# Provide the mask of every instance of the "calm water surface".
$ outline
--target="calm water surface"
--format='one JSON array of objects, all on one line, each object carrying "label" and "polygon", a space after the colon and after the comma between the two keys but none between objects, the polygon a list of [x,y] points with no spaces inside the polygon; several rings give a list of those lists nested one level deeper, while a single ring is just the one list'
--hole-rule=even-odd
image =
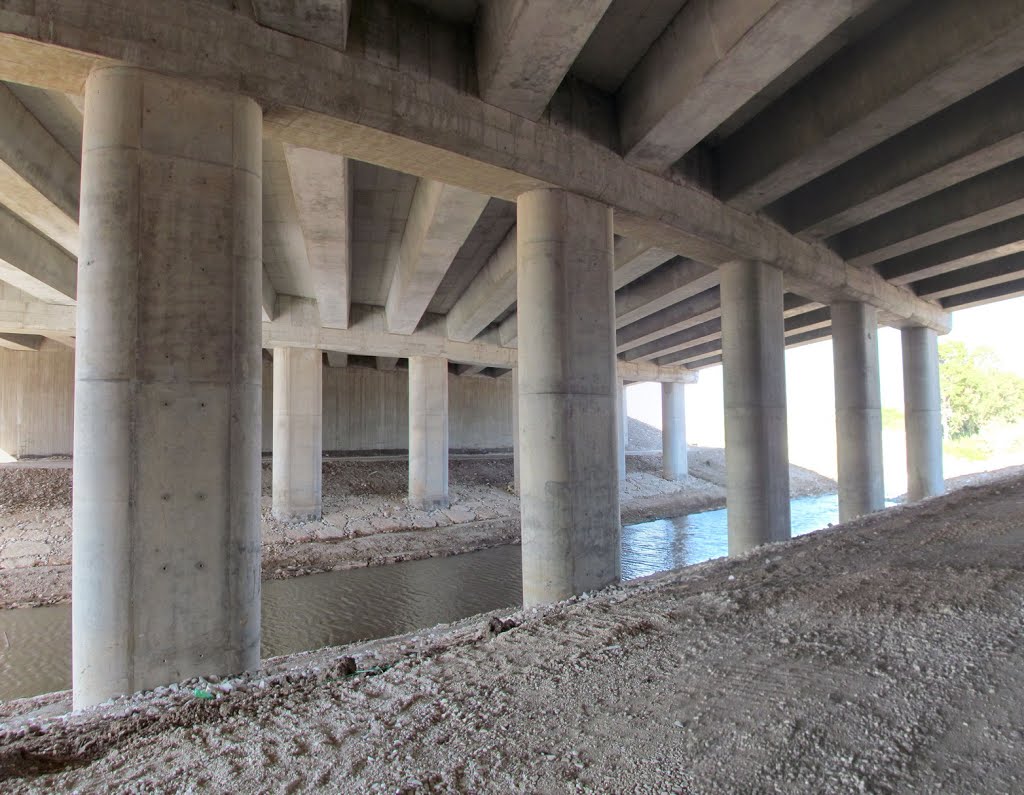
[{"label": "calm water surface", "polygon": [[[506,546],[462,555],[263,582],[263,658],[402,633],[522,603],[520,546]],[[0,611],[0,701],[70,688],[70,605],[53,606]],[[621,576],[627,580],[727,555],[726,513],[725,509],[623,527]],[[792,535],[801,535],[838,521],[837,495],[792,500]]]}]

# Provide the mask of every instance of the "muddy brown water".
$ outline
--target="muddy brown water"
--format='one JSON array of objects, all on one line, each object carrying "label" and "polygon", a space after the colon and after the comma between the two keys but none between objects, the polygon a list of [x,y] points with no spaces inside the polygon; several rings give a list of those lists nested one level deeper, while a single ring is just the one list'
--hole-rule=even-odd
[{"label": "muddy brown water", "polygon": [[[520,546],[510,545],[467,554],[264,582],[262,598],[262,654],[264,658],[404,633],[488,611],[522,604]],[[71,605],[61,605],[0,611],[0,702],[69,688],[71,673]],[[720,510],[625,526],[622,539],[622,579],[628,580],[726,555],[727,551],[726,510]],[[837,495],[801,498],[791,502],[793,535],[807,533],[838,521]]]}]

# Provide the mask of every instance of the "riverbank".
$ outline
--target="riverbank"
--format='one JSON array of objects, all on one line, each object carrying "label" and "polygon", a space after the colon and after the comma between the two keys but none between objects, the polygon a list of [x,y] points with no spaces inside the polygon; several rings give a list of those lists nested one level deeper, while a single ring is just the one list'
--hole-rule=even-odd
[{"label": "riverbank", "polygon": [[[325,461],[323,472],[323,517],[319,522],[281,523],[271,517],[271,476],[269,463],[264,463],[261,531],[263,578],[274,579],[463,553],[519,541],[519,501],[513,490],[513,460],[509,456],[453,458],[450,464],[450,508],[426,512],[413,509],[406,503],[407,465],[401,458],[339,459]],[[48,467],[40,460],[28,466],[0,466],[0,609],[69,602],[71,589],[71,471],[65,458]],[[689,458],[691,476],[674,483],[661,478],[661,454],[629,455],[627,480],[621,487],[622,521],[627,524],[722,508],[725,504],[725,463],[722,449],[690,447]],[[794,466],[790,474],[794,497],[835,492],[835,482]],[[640,444],[650,443],[651,428],[635,421],[630,433]]]},{"label": "riverbank", "polygon": [[0,774],[6,792],[87,791],[126,787],[156,791],[188,789],[309,791],[328,787],[364,792],[733,792],[800,793],[927,791],[994,793],[1019,791],[1024,772],[1024,513],[1024,468],[924,503],[896,508],[734,559],[721,559],[542,609],[484,616],[398,638],[267,661],[259,674],[207,684],[215,699],[197,699],[189,686],[164,689],[65,717],[12,719],[0,731]]}]

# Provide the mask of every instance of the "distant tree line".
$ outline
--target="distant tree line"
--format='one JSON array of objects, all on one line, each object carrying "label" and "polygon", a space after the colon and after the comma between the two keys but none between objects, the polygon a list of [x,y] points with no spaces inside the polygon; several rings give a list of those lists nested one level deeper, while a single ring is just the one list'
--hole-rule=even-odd
[{"label": "distant tree line", "polygon": [[939,344],[940,373],[945,433],[950,439],[961,439],[977,435],[984,426],[996,421],[1012,422],[1024,417],[1024,378],[1014,373],[1000,369],[994,353],[988,348],[969,348],[963,342],[951,340]]}]

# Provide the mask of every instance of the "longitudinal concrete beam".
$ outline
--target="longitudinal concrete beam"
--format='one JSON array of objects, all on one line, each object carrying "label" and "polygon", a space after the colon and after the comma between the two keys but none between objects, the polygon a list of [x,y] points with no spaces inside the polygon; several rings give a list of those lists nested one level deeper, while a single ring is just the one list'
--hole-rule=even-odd
[{"label": "longitudinal concrete beam", "polygon": [[300,147],[284,146],[284,152],[300,227],[303,235],[316,296],[320,306],[321,320],[324,325],[341,328],[348,327],[351,298],[352,258],[352,176],[347,158],[334,154]]},{"label": "longitudinal concrete beam", "polygon": [[995,285],[1018,280],[1024,276],[1024,254],[1018,253],[940,275],[914,283],[913,288],[918,294],[932,299],[943,299],[966,292],[972,292]]},{"label": "longitudinal concrete beam", "polygon": [[1024,65],[1024,49],[1019,45],[1024,31],[1024,0],[934,0],[910,5],[871,36],[842,52],[722,144],[720,152],[722,194],[735,206],[747,210],[761,208],[850,159]]},{"label": "longitudinal concrete beam", "polygon": [[455,340],[465,342],[472,340],[513,305],[516,299],[516,230],[514,226],[447,315],[448,336]]},{"label": "longitudinal concrete beam", "polygon": [[[321,149],[510,200],[531,189],[556,187],[612,205],[617,233],[708,264],[722,264],[739,258],[766,262],[784,271],[788,288],[823,304],[842,299],[865,301],[880,309],[880,322],[921,325],[943,333],[950,327],[947,312],[866,269],[853,268],[824,246],[797,239],[766,218],[738,211],[698,188],[635,168],[594,137],[546,120],[535,123],[492,106],[445,80],[423,80],[422,67],[397,59],[374,59],[360,53],[333,53],[257,25],[241,15],[209,3],[188,3],[188,12],[168,17],[163,0],[135,0],[128,15],[105,0],[78,0],[56,27],[38,6],[28,5],[5,11],[0,20],[4,58],[0,63],[0,78],[80,94],[88,72],[98,64],[128,61],[210,85],[246,92],[265,107],[265,134],[295,145]],[[457,68],[457,55],[440,48],[429,53],[438,70]],[[411,37],[431,35],[425,26],[408,32]],[[277,290],[295,295],[275,279]]]},{"label": "longitudinal concrete beam", "polygon": [[11,334],[0,334],[0,348],[23,352],[35,352],[39,350],[44,341],[44,337],[37,335]]},{"label": "longitudinal concrete beam", "polygon": [[269,276],[265,267],[262,270],[262,292],[261,296],[262,318],[265,322],[274,320],[276,316],[276,307],[277,293]]},{"label": "longitudinal concrete beam", "polygon": [[664,265],[616,292],[615,296],[616,328],[620,328],[718,285],[719,279],[717,269],[688,259],[680,259]]},{"label": "longitudinal concrete beam", "polygon": [[952,296],[942,300],[942,305],[950,310],[957,309],[965,309],[986,304],[998,300],[1004,300],[1024,295],[1024,278],[1012,281],[993,285]]},{"label": "longitudinal concrete beam", "polygon": [[716,287],[655,313],[618,330],[616,335],[617,349],[620,353],[676,332],[692,327],[721,316],[720,288]]},{"label": "longitudinal concrete beam", "polygon": [[6,86],[0,84],[0,198],[12,212],[73,255],[78,251],[78,218],[80,171],[78,162],[41,124]]},{"label": "longitudinal concrete beam", "polygon": [[653,245],[644,241],[627,238],[617,238],[614,245],[614,257],[613,288],[618,290],[655,269],[675,256],[673,252]]},{"label": "longitudinal concrete beam", "polygon": [[477,223],[491,197],[432,180],[420,179],[414,194],[386,304],[386,313],[389,329],[396,333],[410,334],[415,330],[456,256]]},{"label": "longitudinal concrete beam", "polygon": [[77,272],[77,261],[63,249],[41,233],[18,218],[0,204],[0,281],[7,282],[25,293],[46,302],[62,304],[73,304],[76,296]]},{"label": "longitudinal concrete beam", "polygon": [[258,22],[265,26],[339,50],[344,50],[346,46],[351,0],[251,0]]},{"label": "longitudinal concrete beam", "polygon": [[873,265],[887,259],[985,227],[1024,214],[1024,158],[984,173],[841,233],[833,241],[834,247],[854,265]]},{"label": "longitudinal concrete beam", "polygon": [[75,307],[70,305],[53,304],[4,298],[0,298],[0,332],[8,333],[43,334],[62,334],[70,336],[75,335]]},{"label": "longitudinal concrete beam", "polygon": [[690,0],[646,53],[618,92],[620,131],[626,160],[656,173],[668,168],[839,26],[873,0]]},{"label": "longitudinal concrete beam", "polygon": [[326,351],[327,366],[333,368],[343,368],[348,366],[348,355],[349,354],[335,351]]},{"label": "longitudinal concrete beam", "polygon": [[539,119],[612,0],[575,0],[571,4],[558,0],[484,0],[479,10],[476,34],[477,72],[481,96],[484,101],[529,119]]},{"label": "longitudinal concrete beam", "polygon": [[813,238],[828,237],[1018,158],[1024,156],[1024,106],[1019,100],[1024,93],[1024,74],[1014,73],[943,111],[917,124],[779,200],[767,212],[792,232]]},{"label": "longitudinal concrete beam", "polygon": [[263,143],[263,174],[262,185],[263,207],[263,265],[276,292],[307,298],[316,298],[316,291],[302,227],[299,222],[298,210],[292,187],[284,146],[281,142],[265,139]]},{"label": "longitudinal concrete beam", "polygon": [[927,278],[996,258],[1024,251],[1024,217],[1020,217],[986,227],[950,240],[928,246],[882,262],[875,267],[884,278],[900,285]]}]

